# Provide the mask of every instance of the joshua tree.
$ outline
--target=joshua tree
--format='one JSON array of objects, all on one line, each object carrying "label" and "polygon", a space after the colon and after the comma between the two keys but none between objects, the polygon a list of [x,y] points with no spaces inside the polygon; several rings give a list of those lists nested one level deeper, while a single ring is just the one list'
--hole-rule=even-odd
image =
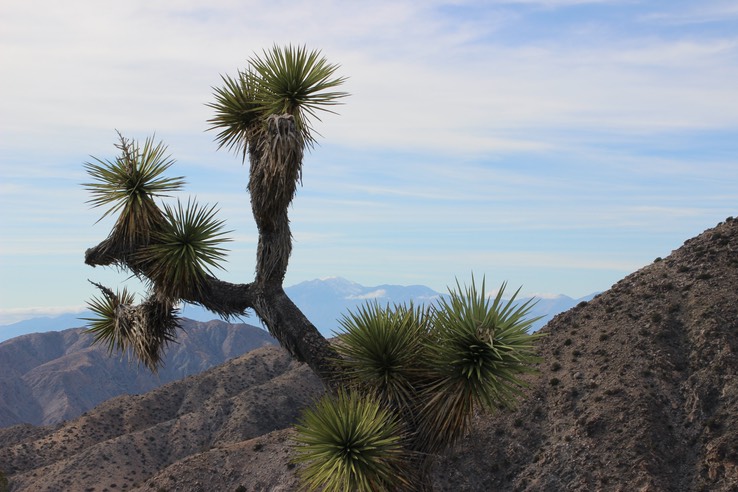
[{"label": "joshua tree", "polygon": [[89,320],[92,333],[111,350],[129,351],[152,370],[158,369],[166,344],[176,338],[178,305],[183,302],[196,303],[227,319],[253,310],[270,332],[295,359],[307,363],[329,388],[328,396],[307,413],[299,427],[298,448],[306,485],[336,490],[420,489],[427,486],[429,458],[455,442],[466,431],[474,406],[494,407],[513,403],[524,383],[519,376],[532,368],[534,336],[526,334],[533,320],[525,320],[531,305],[502,301],[503,288],[493,301],[473,286],[452,291],[449,298],[430,308],[368,306],[342,320],[346,332],[339,343],[328,342],[284,293],[283,282],[292,248],[288,209],[301,178],[303,153],[315,143],[311,122],[348,94],[336,90],[345,80],[334,75],[338,65],[329,64],[318,52],[299,47],[274,48],[250,59],[247,68],[234,77],[224,76],[222,87],[215,89],[211,129],[216,130],[219,146],[236,151],[250,163],[249,189],[252,211],[259,233],[255,278],[251,283],[237,284],[221,281],[213,274],[224,256],[227,234],[214,206],[201,206],[193,201],[159,206],[155,200],[183,187],[184,179],[163,177],[173,162],[164,145],[147,138],[143,145],[120,136],[118,157],[111,161],[97,159],[84,165],[93,182],[85,184],[92,194],[91,205],[109,207],[103,216],[119,214],[107,239],[86,251],[85,262],[92,266],[113,266],[130,271],[148,284],[147,298],[137,305],[128,291],[117,292],[96,283],[102,294],[89,303],[97,317]]},{"label": "joshua tree", "polygon": [[212,127],[221,131],[217,136],[220,146],[240,151],[250,162],[249,188],[253,214],[259,233],[255,280],[246,284],[233,284],[216,279],[211,270],[224,256],[222,222],[215,219],[215,210],[190,203],[159,209],[154,198],[182,188],[183,178],[165,178],[161,176],[173,163],[163,145],[147,140],[143,146],[120,137],[120,156],[112,162],[97,160],[85,166],[95,182],[87,184],[93,196],[91,203],[96,206],[113,204],[105,215],[116,212],[120,214],[108,238],[86,251],[85,262],[91,266],[112,265],[127,269],[148,282],[151,291],[146,301],[134,306],[128,293],[116,294],[103,288],[103,297],[93,301],[92,308],[100,317],[92,323],[92,330],[111,347],[130,350],[153,370],[159,365],[166,343],[174,339],[177,322],[175,308],[180,301],[196,303],[226,318],[245,314],[247,309],[253,309],[269,330],[294,357],[307,363],[323,379],[329,382],[334,378],[335,351],[286,295],[282,285],[292,247],[287,209],[301,177],[303,152],[313,141],[309,117],[339,101],[347,93],[331,91],[345,80],[332,77],[338,66],[329,64],[318,53],[299,48],[275,49],[251,59],[247,70],[234,77],[223,77],[224,87],[216,89]]}]

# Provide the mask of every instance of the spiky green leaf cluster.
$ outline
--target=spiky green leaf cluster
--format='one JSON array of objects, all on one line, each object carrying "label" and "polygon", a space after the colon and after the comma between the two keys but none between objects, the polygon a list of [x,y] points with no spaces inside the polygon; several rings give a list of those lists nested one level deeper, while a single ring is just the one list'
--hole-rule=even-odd
[{"label": "spiky green leaf cluster", "polygon": [[268,116],[288,114],[293,116],[306,144],[314,143],[310,118],[319,119],[319,111],[330,111],[330,107],[339,104],[339,100],[349,94],[334,89],[346,80],[342,77],[333,77],[339,65],[328,63],[318,50],[308,51],[306,47],[285,46],[281,47],[274,45],[271,50],[264,50],[262,57],[256,56],[249,59],[247,69],[240,72],[237,77],[222,76],[224,86],[214,89],[215,102],[207,104],[215,110],[215,116],[209,120],[211,130],[219,130],[216,140],[219,146],[242,152],[245,160],[247,148],[252,145],[254,136],[263,132]]},{"label": "spiky green leaf cluster", "polygon": [[253,72],[247,71],[239,73],[237,77],[222,75],[223,87],[214,88],[215,102],[206,104],[215,111],[215,116],[208,121],[211,125],[210,129],[219,129],[216,139],[220,147],[224,147],[242,154],[245,161],[248,143],[253,133],[258,130],[261,116],[260,105],[257,101],[256,84]]},{"label": "spiky green leaf cluster", "polygon": [[123,307],[134,303],[134,295],[124,288],[122,292],[114,293],[101,285],[96,284],[103,294],[101,297],[94,296],[88,303],[88,307],[97,317],[83,319],[88,322],[88,331],[93,334],[95,343],[104,343],[110,354],[116,351],[124,352],[130,344],[127,343],[128,335],[127,326],[118,323],[118,317],[119,307]]},{"label": "spiky green leaf cluster", "polygon": [[[378,396],[387,409],[395,411],[408,428],[408,443],[418,458],[436,453],[453,444],[466,432],[475,408],[495,408],[501,405],[513,406],[526,384],[523,375],[533,371],[533,366],[538,360],[535,354],[535,341],[540,335],[527,333],[536,318],[528,319],[533,302],[516,303],[517,291],[510,300],[503,300],[505,283],[492,300],[485,295],[485,281],[478,290],[472,279],[472,286],[464,288],[459,285],[428,311],[405,306],[382,307],[372,302],[345,316],[341,322],[345,332],[340,335],[337,349],[343,358],[341,362],[348,385],[356,391]],[[425,466],[424,458],[413,460],[414,466]],[[315,459],[320,462],[325,456],[316,455]],[[299,430],[305,432],[307,424]]]},{"label": "spiky green leaf cluster", "polygon": [[307,409],[297,427],[297,462],[305,463],[300,472],[304,483],[309,490],[321,490],[327,492],[396,490],[406,484],[408,453],[404,446],[404,436],[402,424],[392,411],[382,405],[378,399],[369,394],[360,395],[356,392],[339,391],[336,396],[326,396],[317,402],[314,408]]},{"label": "spiky green leaf cluster", "polygon": [[533,371],[533,365],[537,360],[534,342],[541,335],[527,333],[531,326],[538,318],[527,318],[533,305],[531,300],[521,304],[514,302],[520,289],[507,301],[503,300],[506,284],[502,285],[492,303],[485,293],[484,279],[478,291],[473,281],[471,286],[463,288],[457,283],[457,290],[449,290],[449,298],[442,298],[435,309],[428,354],[430,384],[423,390],[426,402],[420,418],[425,422],[428,444],[431,449],[443,448],[459,439],[466,431],[474,406],[491,409],[500,405],[513,406],[527,384],[521,376]]},{"label": "spiky green leaf cluster", "polygon": [[325,58],[321,57],[319,51],[309,51],[304,47],[294,47],[290,45],[285,48],[275,46],[269,51],[264,51],[263,58],[253,57],[249,62],[257,76],[259,103],[264,116],[284,114],[289,114],[293,116],[299,129],[303,132],[304,140],[308,142],[312,140],[309,116],[319,120],[318,111],[329,111],[328,107],[338,104],[338,100],[345,97],[348,93],[331,90],[345,82],[345,77],[332,78],[339,65],[329,64]]},{"label": "spiky green leaf cluster", "polygon": [[155,202],[155,198],[165,196],[181,188],[185,183],[182,177],[170,178],[162,175],[174,162],[166,153],[166,146],[162,143],[155,144],[152,138],[147,138],[142,146],[134,141],[130,141],[120,136],[120,142],[116,146],[122,153],[113,161],[93,158],[95,162],[83,164],[87,172],[93,178],[92,182],[83,184],[93,196],[88,202],[94,207],[109,206],[100,220],[112,214],[119,213],[111,236],[128,248],[147,243],[151,234],[159,228],[163,220],[161,211]]},{"label": "spiky green leaf cluster", "polygon": [[171,298],[182,298],[201,293],[207,276],[212,274],[212,268],[222,268],[219,263],[224,260],[227,251],[219,246],[231,239],[224,237],[230,231],[223,231],[224,221],[216,219],[217,209],[213,206],[209,208],[188,200],[186,207],[179,200],[175,208],[164,204],[165,225],[154,235],[152,243],[138,254],[138,258],[142,263],[148,265],[147,274],[158,292]]},{"label": "spiky green leaf cluster", "polygon": [[173,341],[177,323],[175,306],[179,300],[195,294],[203,294],[206,278],[225,256],[225,250],[219,246],[228,239],[224,237],[223,222],[215,218],[216,208],[200,206],[190,200],[185,207],[179,202],[173,207],[165,204],[160,209],[155,200],[181,188],[184,182],[181,178],[167,178],[162,175],[174,162],[166,154],[166,147],[148,138],[142,146],[121,136],[117,147],[122,153],[113,161],[96,159],[94,164],[86,164],[87,171],[95,182],[85,184],[93,196],[90,202],[94,206],[109,206],[103,216],[118,213],[118,217],[107,240],[101,243],[100,250],[110,263],[129,270],[135,275],[149,282],[151,292],[144,302],[134,305],[132,296],[124,290],[122,294],[115,294],[109,289],[97,284],[104,296],[92,299],[89,306],[98,316],[90,319],[89,330],[95,334],[96,341],[106,343],[110,351],[117,350],[130,353],[153,370],[157,368],[167,344]]},{"label": "spiky green leaf cluster", "polygon": [[341,335],[341,343],[336,346],[342,357],[341,363],[345,369],[344,375],[350,382],[358,384],[366,390],[377,393],[385,402],[397,407],[410,408],[416,401],[416,386],[423,373],[423,359],[428,336],[427,313],[420,308],[402,305],[382,307],[376,302],[359,307],[357,311],[344,316],[339,322],[344,331]]},{"label": "spiky green leaf cluster", "polygon": [[109,352],[118,351],[122,353],[131,353],[140,362],[144,363],[151,371],[156,372],[162,360],[164,348],[175,339],[174,334],[179,322],[176,311],[170,301],[152,296],[144,302],[134,306],[134,296],[125,290],[114,293],[109,289],[99,284],[95,284],[102,292],[102,297],[94,297],[88,304],[89,308],[97,316],[85,319],[88,323],[88,331],[94,335],[96,343],[105,343]]}]

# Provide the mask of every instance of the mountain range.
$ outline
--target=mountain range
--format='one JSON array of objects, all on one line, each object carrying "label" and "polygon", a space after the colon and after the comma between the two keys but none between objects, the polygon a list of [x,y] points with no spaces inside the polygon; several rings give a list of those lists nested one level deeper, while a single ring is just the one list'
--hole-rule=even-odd
[{"label": "mountain range", "polygon": [[[369,287],[338,277],[331,277],[302,282],[286,288],[286,292],[295,303],[325,336],[332,336],[341,329],[340,321],[345,314],[367,302],[377,302],[384,306],[411,302],[417,305],[429,305],[445,295],[422,285],[401,286],[397,285],[382,285]],[[25,334],[45,332],[80,327],[85,324],[83,319],[93,316],[90,311],[80,313],[65,314],[55,317],[39,317],[6,325],[0,325],[0,342]],[[576,299],[563,295],[548,295],[544,297],[525,297],[518,300],[522,302],[532,299],[536,302],[531,311],[530,317],[541,317],[532,326],[533,331],[539,329],[555,315],[592,298],[596,293]],[[209,321],[218,316],[197,305],[184,305],[181,315],[186,318],[198,321]],[[251,321],[253,325],[260,325],[259,319],[248,317],[241,321]]]},{"label": "mountain range", "polygon": [[[267,343],[276,343],[262,328],[245,324],[231,325],[219,320],[204,322],[184,318],[177,342],[168,349],[163,366],[157,375],[118,355],[110,356],[104,346],[93,346],[93,337],[79,327],[58,331],[59,325],[79,326],[82,318],[92,313],[62,315],[57,318],[39,318],[17,323],[8,327],[17,332],[34,330],[39,332],[14,337],[0,344],[0,428],[18,424],[49,425],[75,418],[103,401],[120,395],[144,393],[162,385],[200,372]],[[301,283],[287,289],[293,299],[316,324],[335,327],[328,336],[333,335],[341,315],[365,302],[429,304],[439,299],[442,295],[424,286],[406,286],[386,285],[366,287],[342,278],[334,277]],[[531,316],[543,316],[536,324],[537,328],[553,315],[581,302],[564,296],[539,299]],[[188,305],[183,310],[184,315],[207,318],[213,315],[198,306]]]},{"label": "mountain range", "polygon": [[[434,472],[434,491],[710,491],[726,492],[738,489],[738,221],[731,218],[687,242],[673,253],[622,279],[607,291],[556,316],[540,332],[544,334],[537,346],[541,359],[517,408],[475,413],[471,431],[458,446],[440,457]],[[0,429],[0,467],[14,491],[296,491],[300,466],[292,461],[293,424],[300,410],[323,392],[319,381],[304,365],[293,362],[278,346],[256,349],[195,376],[174,381],[142,395],[123,395],[105,402],[74,419],[52,426],[19,425]]]}]

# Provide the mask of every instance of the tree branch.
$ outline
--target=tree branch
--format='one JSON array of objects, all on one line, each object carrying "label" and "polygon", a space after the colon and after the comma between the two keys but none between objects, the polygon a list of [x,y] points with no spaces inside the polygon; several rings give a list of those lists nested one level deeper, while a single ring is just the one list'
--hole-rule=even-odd
[{"label": "tree branch", "polygon": [[[306,364],[330,387],[335,387],[339,376],[338,363],[340,357],[331,345],[288,297],[282,286],[292,248],[292,240],[288,215],[288,209],[301,176],[304,141],[292,115],[271,115],[250,133],[248,144],[250,162],[249,192],[251,196],[252,211],[259,233],[255,281],[248,284],[233,284],[208,275],[194,287],[178,289],[174,298],[152,273],[157,262],[141,252],[158,240],[145,228],[146,237],[139,241],[122,240],[115,228],[108,238],[85,252],[85,263],[92,266],[115,266],[128,269],[141,278],[149,278],[154,292],[152,296],[157,302],[171,306],[181,301],[198,304],[225,318],[245,315],[247,309],[253,309],[270,332],[293,357]],[[122,323],[129,322],[136,309],[118,309],[116,315]]]},{"label": "tree branch", "polygon": [[[192,293],[180,300],[200,305],[225,318],[245,315],[247,309],[252,309],[263,322],[269,331],[294,358],[305,363],[331,388],[336,385],[338,355],[329,343],[284,292],[280,282],[271,281],[255,282],[247,284],[235,284],[210,276],[200,293]],[[123,265],[133,267],[127,263],[128,252],[118,250],[116,255],[107,238],[96,246],[88,249],[85,254],[85,263],[91,266]],[[120,310],[120,316],[131,316],[136,310]]]}]

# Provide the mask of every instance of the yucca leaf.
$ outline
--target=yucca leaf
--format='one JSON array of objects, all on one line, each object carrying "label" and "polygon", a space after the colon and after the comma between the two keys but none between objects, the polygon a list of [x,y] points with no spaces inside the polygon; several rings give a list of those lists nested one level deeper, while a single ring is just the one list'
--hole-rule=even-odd
[{"label": "yucca leaf", "polygon": [[215,110],[215,116],[208,121],[211,125],[209,129],[219,131],[216,140],[223,147],[241,152],[245,161],[247,150],[264,130],[268,117],[289,114],[293,117],[305,143],[310,146],[314,141],[310,118],[320,120],[319,111],[332,112],[330,107],[338,104],[349,93],[332,90],[346,82],[344,77],[333,77],[339,66],[328,62],[318,51],[309,51],[304,47],[280,47],[275,45],[271,50],[264,50],[261,56],[254,56],[248,60],[248,67],[236,77],[222,76],[223,86],[214,89],[215,102],[207,105]]},{"label": "yucca leaf", "polygon": [[227,252],[221,245],[231,239],[224,236],[231,231],[223,231],[224,221],[216,219],[217,210],[215,206],[209,207],[201,206],[189,199],[185,207],[178,201],[176,207],[164,205],[165,224],[152,239],[152,243],[141,251],[136,258],[141,264],[147,265],[146,275],[156,287],[157,291],[171,298],[183,298],[202,291],[206,277],[213,274],[212,269],[221,267],[220,262],[224,260]]},{"label": "yucca leaf", "polygon": [[433,311],[429,350],[428,369],[431,374],[430,382],[424,389],[424,407],[421,412],[421,440],[432,450],[441,449],[461,437],[468,426],[474,406],[479,406],[490,409],[500,405],[513,406],[526,384],[521,375],[534,371],[534,364],[539,361],[535,354],[535,340],[541,335],[528,333],[529,326],[537,319],[525,319],[533,305],[530,301],[519,305],[514,302],[520,289],[507,301],[502,301],[506,286],[504,282],[491,304],[485,293],[485,280],[478,291],[472,277],[472,285],[464,288],[457,282],[457,290],[450,290],[448,298],[442,298]]},{"label": "yucca leaf", "polygon": [[423,309],[410,306],[400,305],[383,307],[374,302],[359,307],[356,311],[343,316],[339,322],[343,329],[337,349],[342,356],[341,364],[345,368],[344,375],[352,382],[372,392],[376,392],[384,401],[404,410],[412,410],[417,403],[416,388],[423,375],[422,365],[428,328],[427,323],[427,314]]},{"label": "yucca leaf", "polygon": [[330,111],[329,107],[338,104],[340,99],[349,95],[344,92],[330,90],[342,84],[346,78],[331,78],[339,66],[330,64],[321,56],[319,51],[309,51],[304,47],[294,47],[290,45],[283,49],[275,45],[271,50],[263,52],[263,58],[253,57],[249,62],[257,76],[258,88],[258,101],[261,105],[265,115],[290,113],[295,119],[307,142],[312,141],[308,116],[319,119],[317,111]]},{"label": "yucca leaf", "polygon": [[219,147],[223,147],[242,153],[245,160],[248,143],[251,134],[258,129],[262,116],[260,105],[256,100],[254,75],[249,71],[239,72],[238,77],[221,76],[224,86],[214,89],[215,102],[206,104],[215,110],[215,116],[207,121],[211,124],[210,130],[220,130],[216,137]]},{"label": "yucca leaf", "polygon": [[154,144],[153,138],[147,138],[143,145],[120,136],[120,142],[116,146],[122,154],[113,161],[103,160],[93,157],[94,162],[84,164],[87,173],[93,178],[92,182],[82,184],[90,191],[92,197],[88,202],[94,207],[109,206],[100,219],[115,213],[119,214],[111,235],[114,239],[123,243],[124,249],[132,249],[148,242],[150,235],[158,229],[162,222],[162,215],[154,199],[180,189],[185,183],[182,177],[170,178],[161,176],[174,162],[166,153],[166,146],[162,143]]},{"label": "yucca leaf", "polygon": [[89,322],[87,331],[93,334],[95,343],[102,343],[106,345],[109,355],[116,351],[125,352],[128,348],[128,330],[126,324],[120,323],[118,317],[119,307],[134,304],[134,296],[124,288],[122,292],[113,293],[110,289],[99,284],[95,284],[102,293],[102,297],[93,297],[88,303],[88,307],[96,317],[82,319]]},{"label": "yucca leaf", "polygon": [[139,305],[134,305],[133,295],[124,290],[120,293],[114,293],[109,289],[99,284],[94,284],[101,290],[103,297],[94,297],[88,305],[96,317],[84,319],[89,322],[87,331],[93,334],[95,343],[105,343],[110,354],[115,351],[134,356],[138,361],[146,365],[152,372],[156,372],[161,363],[166,345],[175,339],[174,333],[179,321],[173,303],[168,299],[153,295]]},{"label": "yucca leaf", "polygon": [[362,395],[355,392],[339,391],[337,395],[328,395],[319,400],[314,407],[306,409],[297,427],[297,462],[305,464],[300,471],[304,484],[308,490],[339,491],[361,491],[398,490],[408,485],[408,459],[412,454],[405,449],[405,436],[399,419],[376,398],[366,394]]}]

